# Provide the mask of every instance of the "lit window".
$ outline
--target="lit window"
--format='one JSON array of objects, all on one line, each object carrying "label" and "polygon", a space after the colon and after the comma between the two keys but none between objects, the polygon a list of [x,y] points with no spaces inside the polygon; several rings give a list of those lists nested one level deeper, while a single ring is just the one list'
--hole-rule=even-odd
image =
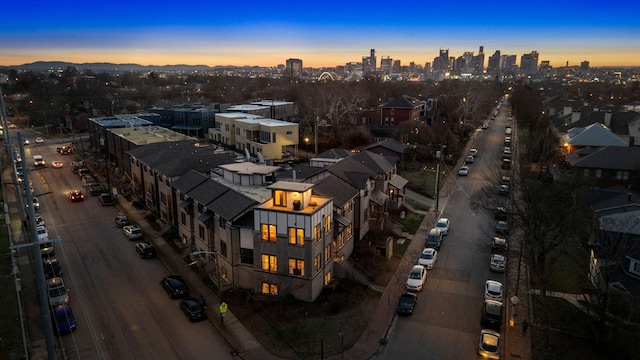
[{"label": "lit window", "polygon": [[331,273],[330,271],[326,273],[324,277],[324,284],[327,285],[328,285],[332,278]]},{"label": "lit window", "polygon": [[331,219],[331,215],[329,215],[324,218],[324,222],[325,230],[327,233],[331,231],[331,226],[332,224]]},{"label": "lit window", "polygon": [[283,207],[287,206],[286,196],[286,192],[281,190],[275,190],[274,193],[274,205],[277,206],[283,206]]},{"label": "lit window", "polygon": [[277,272],[277,257],[273,255],[262,254],[262,270],[273,272]]},{"label": "lit window", "polygon": [[289,274],[299,276],[304,276],[304,260],[298,259],[294,259],[290,258],[288,262],[289,270]]},{"label": "lit window", "polygon": [[314,240],[317,241],[320,239],[321,235],[321,225],[319,224],[314,227]]},{"label": "lit window", "polygon": [[347,227],[347,237],[350,238],[351,238],[353,230],[352,224],[349,224]]},{"label": "lit window", "polygon": [[261,239],[265,241],[276,241],[276,225],[265,224],[261,224]]},{"label": "lit window", "polygon": [[304,229],[294,228],[289,228],[289,244],[296,245],[303,245],[304,243]]},{"label": "lit window", "polygon": [[340,248],[344,247],[345,243],[345,236],[344,231],[343,231],[338,234],[338,248]]},{"label": "lit window", "polygon": [[314,273],[318,272],[321,268],[321,254],[319,254],[314,257]]},{"label": "lit window", "polygon": [[262,290],[262,294],[267,295],[272,295],[277,296],[278,294],[278,285],[275,284],[263,283],[261,288]]},{"label": "lit window", "polygon": [[325,262],[329,262],[332,257],[331,250],[331,244],[330,244],[325,247]]}]

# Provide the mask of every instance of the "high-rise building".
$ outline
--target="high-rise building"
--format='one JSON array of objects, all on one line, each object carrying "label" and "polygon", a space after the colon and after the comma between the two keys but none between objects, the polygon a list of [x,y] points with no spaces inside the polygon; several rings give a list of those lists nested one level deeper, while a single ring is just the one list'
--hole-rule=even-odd
[{"label": "high-rise building", "polygon": [[504,74],[512,75],[516,73],[517,69],[516,62],[516,55],[501,55],[501,61],[500,65],[501,73]]},{"label": "high-rise building", "polygon": [[370,73],[374,73],[376,70],[376,62],[375,49],[371,49],[370,51],[370,55],[368,56],[363,56],[362,59],[362,68],[363,74]]},{"label": "high-rise building", "polygon": [[589,71],[590,65],[589,61],[585,61],[587,60],[581,62],[581,66],[580,67],[581,71],[585,72]]},{"label": "high-rise building", "polygon": [[496,50],[494,54],[489,57],[488,61],[487,72],[491,74],[499,74],[500,70],[500,56],[501,58],[500,50]]},{"label": "high-rise building", "polygon": [[538,72],[538,55],[537,51],[533,51],[530,53],[521,55],[520,70],[521,74],[526,75],[536,75]]},{"label": "high-rise building", "polygon": [[388,75],[392,72],[392,68],[393,60],[388,56],[384,57],[384,55],[381,59],[380,68],[381,72],[386,75]]},{"label": "high-rise building", "polygon": [[478,74],[481,74],[484,70],[484,60],[485,56],[483,51],[485,47],[481,46],[480,45],[478,54],[475,58],[475,67],[474,72]]},{"label": "high-rise building", "polygon": [[392,70],[393,71],[391,72],[396,74],[401,72],[401,60],[393,60]]},{"label": "high-rise building", "polygon": [[433,65],[433,69],[436,70],[448,70],[449,68],[449,50],[447,49],[440,49],[440,52],[438,57],[434,58]]},{"label": "high-rise building", "polygon": [[301,77],[303,68],[302,61],[301,59],[287,59],[286,62],[285,75],[291,78],[297,78]]}]

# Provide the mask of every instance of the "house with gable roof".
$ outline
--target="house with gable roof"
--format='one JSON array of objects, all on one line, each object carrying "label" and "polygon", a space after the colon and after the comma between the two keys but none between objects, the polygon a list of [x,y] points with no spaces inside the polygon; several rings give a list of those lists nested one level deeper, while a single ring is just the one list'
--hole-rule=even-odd
[{"label": "house with gable roof", "polygon": [[256,263],[253,254],[253,209],[259,202],[195,170],[191,170],[173,182],[173,203],[178,232],[182,245],[189,252],[201,252],[197,258],[210,276],[210,280],[223,290],[237,286],[250,288],[253,283],[253,269]]},{"label": "house with gable roof", "polygon": [[590,147],[621,146],[628,146],[628,143],[623,139],[615,134],[608,128],[602,124],[598,123],[594,123],[583,128],[572,128],[567,133],[562,136],[563,145],[567,154],[572,153],[579,149]]},{"label": "house with gable roof", "polygon": [[132,190],[134,195],[140,199],[148,209],[154,210],[160,218],[170,223],[174,220],[171,183],[191,170],[203,173],[208,173],[213,169],[223,164],[235,163],[236,154],[232,152],[221,152],[210,146],[196,146],[191,139],[182,141],[152,143],[137,147],[126,152],[130,159]]},{"label": "house with gable roof", "polygon": [[407,95],[402,95],[381,105],[380,106],[381,116],[379,125],[384,126],[397,126],[406,121],[416,121],[420,120],[420,115],[422,110],[425,105],[425,102]]},{"label": "house with gable roof", "polygon": [[630,189],[640,189],[640,147],[620,146],[607,146],[599,148],[594,148],[588,147],[577,150],[567,156],[571,175],[598,187],[606,187],[618,185],[624,186]]},{"label": "house with gable roof", "polygon": [[587,194],[587,200],[594,214],[594,231],[589,263],[589,280],[602,291],[607,287],[636,296],[640,295],[640,195],[621,186],[593,190]]}]

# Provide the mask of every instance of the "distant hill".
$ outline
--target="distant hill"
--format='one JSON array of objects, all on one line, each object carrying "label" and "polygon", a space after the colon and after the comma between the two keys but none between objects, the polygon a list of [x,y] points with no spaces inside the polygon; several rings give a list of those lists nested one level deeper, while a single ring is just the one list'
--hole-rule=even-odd
[{"label": "distant hill", "polygon": [[129,63],[125,64],[105,63],[75,63],[59,61],[39,61],[31,63],[11,66],[4,66],[0,67],[0,71],[6,71],[10,69],[23,70],[29,70],[39,72],[45,72],[51,70],[63,69],[69,67],[74,67],[81,71],[88,68],[94,72],[131,72],[168,71],[209,71],[227,68],[255,68],[250,66],[231,66],[233,65],[221,66],[221,65],[213,67],[205,65],[187,65],[183,64],[169,65],[142,65]]}]

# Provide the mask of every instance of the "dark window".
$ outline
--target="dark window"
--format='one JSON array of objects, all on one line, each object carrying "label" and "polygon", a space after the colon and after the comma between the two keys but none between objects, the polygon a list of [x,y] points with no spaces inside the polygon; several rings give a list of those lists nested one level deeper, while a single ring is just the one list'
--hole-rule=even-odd
[{"label": "dark window", "polygon": [[244,264],[249,264],[254,265],[253,249],[240,248],[240,253],[241,257],[240,261]]},{"label": "dark window", "polygon": [[227,246],[226,242],[225,242],[221,240],[220,243],[220,254],[224,257],[226,258],[227,256]]}]

